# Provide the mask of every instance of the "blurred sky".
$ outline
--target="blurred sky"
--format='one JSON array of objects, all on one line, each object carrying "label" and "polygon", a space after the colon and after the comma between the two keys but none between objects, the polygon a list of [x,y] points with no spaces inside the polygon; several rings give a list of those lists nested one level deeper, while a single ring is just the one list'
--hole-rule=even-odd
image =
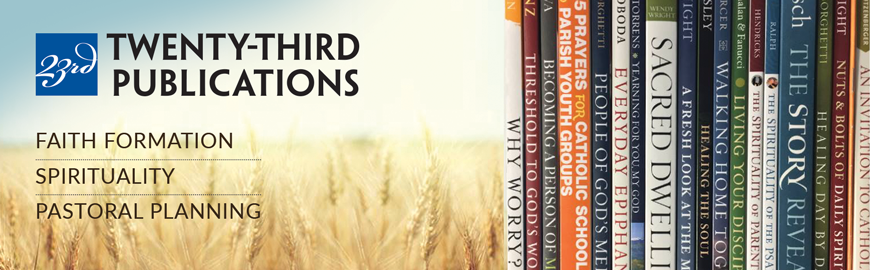
[{"label": "blurred sky", "polygon": [[[247,122],[265,139],[281,139],[292,129],[298,137],[398,137],[419,135],[423,119],[437,137],[455,139],[495,139],[502,135],[503,103],[503,1],[483,0],[405,1],[395,0],[320,0],[310,1],[149,1],[137,4],[126,1],[33,1],[5,2],[0,10],[0,22],[4,33],[0,46],[0,83],[0,142],[7,144],[34,144],[36,132],[112,132],[120,121],[125,131],[158,132],[206,131],[244,133]],[[295,97],[291,95],[262,97],[159,97],[140,97],[130,88],[119,97],[112,96],[112,71],[116,69],[189,69],[191,74],[202,68],[212,71],[222,68],[231,68],[231,75],[223,75],[223,88],[233,87],[242,69],[247,69],[256,90],[259,84],[250,72],[254,69],[285,69],[285,74],[294,69],[359,69],[355,79],[360,86],[360,92],[354,97],[318,96]],[[105,33],[133,33],[138,36],[156,33],[183,33],[193,37],[198,33],[354,33],[360,39],[360,52],[353,61],[260,61],[260,50],[245,50],[244,61],[234,61],[234,52],[228,40],[221,43],[221,60],[154,61],[144,60],[133,61],[129,46],[122,40],[120,61],[111,61],[113,45]],[[35,33],[99,33],[99,97],[35,97]],[[205,46],[204,55],[210,55],[212,46]],[[191,87],[198,88],[198,82],[188,82]]]}]

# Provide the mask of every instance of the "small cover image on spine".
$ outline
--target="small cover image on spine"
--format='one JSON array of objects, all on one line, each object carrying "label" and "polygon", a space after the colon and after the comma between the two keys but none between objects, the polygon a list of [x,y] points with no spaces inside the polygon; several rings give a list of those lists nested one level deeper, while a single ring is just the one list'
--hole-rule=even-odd
[{"label": "small cover image on spine", "polygon": [[697,157],[697,167],[698,175],[697,184],[697,262],[698,269],[707,269],[712,266],[712,228],[713,180],[712,176],[713,172],[712,154],[713,148],[713,107],[714,93],[713,72],[714,66],[712,57],[714,50],[713,27],[714,0],[702,0],[699,4],[699,17],[697,57],[698,102],[696,107],[698,132]]},{"label": "small cover image on spine", "polygon": [[851,92],[850,80],[852,59],[850,54],[852,27],[851,21],[852,11],[852,0],[836,0],[833,7],[832,58],[833,67],[832,82],[832,98],[831,159],[830,198],[829,247],[829,270],[847,270],[847,265],[849,236],[847,220],[849,209],[850,175],[848,174],[849,158],[851,151],[849,147],[850,135],[850,121],[852,117],[850,112],[851,100]]},{"label": "small cover image on spine", "polygon": [[645,180],[645,134],[646,120],[645,101],[646,83],[645,79],[646,21],[646,12],[647,0],[630,0],[630,46],[629,55],[630,63],[630,93],[631,97],[630,104],[630,166],[631,196],[631,270],[643,270],[645,266],[645,202],[646,185]]},{"label": "small cover image on spine", "polygon": [[833,7],[833,0],[818,0],[818,6],[816,56],[816,102],[815,125],[815,169],[813,173],[814,195],[814,202],[813,213],[814,218],[813,229],[813,270],[829,270],[828,233],[829,216],[830,176],[831,127],[832,73],[831,51],[832,41],[832,19],[831,11]]},{"label": "small cover image on spine", "polygon": [[763,214],[762,265],[764,270],[777,270],[777,209],[778,187],[777,154],[777,128],[778,110],[779,62],[780,8],[781,0],[766,0],[765,50],[764,55],[765,60],[764,71],[764,86],[763,117],[764,121],[763,142],[763,151],[762,155],[764,175],[763,202]]},{"label": "small cover image on spine", "polygon": [[590,138],[591,134],[590,119],[591,110],[590,105],[589,48],[589,11],[588,0],[567,0],[559,2],[559,41],[559,91],[560,185],[560,243],[560,268],[565,269],[591,269],[591,221]]},{"label": "small cover image on spine", "polygon": [[812,268],[812,233],[814,184],[812,180],[814,165],[813,153],[815,136],[814,132],[815,92],[816,19],[817,1],[813,0],[804,1],[783,1],[781,8],[782,31],[781,38],[784,42],[780,52],[780,65],[781,69],[780,84],[783,90],[780,96],[780,105],[778,130],[779,134],[779,182],[778,219],[783,222],[778,222],[778,265],[807,269]]},{"label": "small cover image on spine", "polygon": [[677,85],[677,0],[648,0],[646,10],[646,94],[645,127],[646,159],[645,163],[646,199],[646,221],[645,236],[646,240],[645,251],[645,269],[651,270],[656,269],[667,270],[676,268],[676,215],[677,201],[675,196],[677,184],[677,125],[677,107],[672,105],[678,102],[677,97],[678,90]]},{"label": "small cover image on spine", "polygon": [[749,56],[748,91],[748,118],[749,129],[747,133],[748,140],[747,155],[748,168],[747,175],[747,228],[748,234],[746,247],[746,265],[748,270],[760,270],[762,265],[762,223],[763,201],[762,197],[763,181],[762,155],[763,127],[763,94],[765,23],[765,12],[764,8],[765,0],[750,0],[749,21],[749,44],[748,51]]},{"label": "small cover image on spine", "polygon": [[748,46],[749,0],[732,0],[732,37],[731,44],[732,48],[731,55],[731,127],[730,188],[731,192],[730,197],[731,206],[729,230],[730,250],[730,268],[735,269],[745,269],[746,249],[746,227],[747,157],[747,95],[748,87],[747,83],[748,71]]},{"label": "small cover image on spine", "polygon": [[556,64],[557,50],[557,22],[558,18],[556,0],[540,0],[540,45],[541,67],[541,104],[542,113],[541,124],[542,138],[541,145],[543,164],[542,175],[543,227],[542,231],[543,235],[542,263],[544,269],[558,269],[560,240],[559,221],[560,212],[559,201],[559,181],[558,174],[559,164],[557,116],[558,86],[558,76]]},{"label": "small cover image on spine", "polygon": [[541,131],[539,74],[540,60],[539,50],[538,5],[535,0],[523,1],[523,69],[524,93],[525,161],[525,188],[526,202],[525,206],[526,224],[526,269],[537,270],[542,269],[542,221],[541,172],[542,166],[541,162],[540,135]]},{"label": "small cover image on spine", "polygon": [[714,33],[715,50],[713,55],[714,61],[714,82],[715,94],[713,111],[714,111],[713,139],[714,143],[713,154],[713,188],[714,201],[713,206],[713,270],[729,270],[729,243],[730,183],[729,173],[730,169],[730,102],[731,89],[730,85],[731,35],[731,0],[716,0]]},{"label": "small cover image on spine", "polygon": [[592,176],[593,182],[592,211],[593,223],[592,246],[592,269],[599,270],[610,270],[612,266],[611,262],[612,250],[611,232],[612,232],[611,209],[613,204],[611,194],[612,190],[611,167],[611,127],[610,64],[611,0],[592,0],[590,13],[592,25],[590,31],[592,39],[591,52],[592,94],[591,98],[592,106]]},{"label": "small cover image on spine", "polygon": [[870,269],[870,258],[866,255],[870,253],[870,248],[866,243],[870,242],[870,217],[866,213],[870,212],[870,14],[870,0],[856,0],[855,18],[855,67],[853,79],[855,101],[854,108],[855,113],[854,126],[854,156],[853,165],[854,175],[853,214],[852,255],[853,269]]},{"label": "small cover image on spine", "polygon": [[698,4],[696,0],[679,0],[678,21],[679,28],[677,64],[678,70],[677,77],[679,84],[677,88],[679,97],[679,121],[678,130],[679,138],[677,175],[679,189],[676,193],[679,197],[679,202],[675,207],[678,211],[677,238],[679,242],[678,253],[677,269],[686,270],[695,269],[696,255],[696,217],[697,151],[698,139],[696,114],[697,98],[697,20],[696,16]]},{"label": "small cover image on spine", "polygon": [[505,258],[506,268],[512,270],[523,270],[525,265],[524,230],[524,181],[523,160],[524,146],[523,141],[524,127],[522,114],[523,110],[523,103],[522,52],[521,5],[519,0],[505,0],[505,72],[504,90],[505,102],[505,150],[504,185],[505,217],[504,221],[505,247]]},{"label": "small cover image on spine", "polygon": [[631,202],[630,141],[630,133],[632,129],[630,125],[630,87],[630,25],[629,0],[612,0],[611,40],[612,56],[611,70],[612,120],[612,174],[613,225],[612,236],[612,270],[627,270],[632,269],[633,265],[631,261],[632,244],[631,223]]}]

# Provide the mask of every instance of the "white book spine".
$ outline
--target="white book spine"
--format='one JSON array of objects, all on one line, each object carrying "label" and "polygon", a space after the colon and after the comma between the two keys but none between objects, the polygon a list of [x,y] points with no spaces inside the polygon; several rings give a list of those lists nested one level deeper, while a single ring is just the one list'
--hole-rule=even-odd
[{"label": "white book spine", "polygon": [[777,160],[776,156],[777,146],[777,133],[778,97],[778,86],[767,82],[778,82],[778,74],[765,74],[765,82],[763,112],[764,121],[763,144],[763,160],[764,176],[763,199],[763,237],[762,248],[763,246],[762,265],[765,270],[776,270],[776,264],[777,206],[777,192],[778,188],[777,177]]},{"label": "white book spine", "polygon": [[521,61],[522,57],[521,22],[521,5],[519,0],[505,0],[505,72],[504,76],[505,122],[505,148],[504,157],[505,161],[504,174],[504,201],[505,217],[504,221],[505,241],[505,257],[507,269],[516,270],[521,270],[525,268],[524,228],[525,220],[523,215],[525,203],[523,197],[524,189],[523,164],[523,123],[522,119],[523,105],[522,70]]},{"label": "white book spine", "polygon": [[856,56],[854,82],[854,108],[855,112],[854,123],[854,163],[852,167],[854,171],[853,182],[853,196],[852,205],[853,229],[850,240],[852,245],[852,270],[865,270],[870,269],[870,246],[866,245],[870,242],[870,51],[868,51],[870,40],[868,29],[868,0],[857,0],[857,14],[855,39],[857,47],[855,51]]},{"label": "white book spine", "polygon": [[677,122],[676,118],[677,110],[677,30],[676,13],[673,17],[668,14],[677,10],[676,1],[662,1],[655,4],[651,0],[647,5],[646,41],[646,96],[645,159],[646,180],[645,211],[645,270],[676,269],[676,199],[677,136],[676,132]]},{"label": "white book spine", "polygon": [[765,176],[763,166],[764,125],[765,103],[763,62],[762,60],[759,68],[754,61],[749,61],[749,73],[748,102],[749,106],[748,115],[749,124],[748,137],[749,147],[747,157],[749,169],[748,173],[749,179],[747,187],[748,191],[747,198],[747,225],[748,233],[746,266],[750,270],[760,270],[762,265],[762,245],[764,205],[763,193]]},{"label": "white book spine", "polygon": [[630,80],[629,75],[630,61],[629,54],[630,50],[629,17],[629,0],[612,0],[611,42],[612,46],[612,71],[611,75],[612,89],[612,150],[612,210],[613,227],[612,232],[612,269],[630,269],[631,264],[630,255],[630,246],[631,242],[630,231],[630,170],[629,162],[630,152],[629,141],[630,123],[629,119],[630,101]]}]

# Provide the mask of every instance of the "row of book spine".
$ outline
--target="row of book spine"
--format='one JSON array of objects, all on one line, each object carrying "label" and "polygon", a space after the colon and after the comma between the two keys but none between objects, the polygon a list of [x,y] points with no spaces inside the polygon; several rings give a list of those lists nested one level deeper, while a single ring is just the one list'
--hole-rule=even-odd
[{"label": "row of book spine", "polygon": [[870,269],[870,41],[869,0],[505,0],[505,112],[504,257],[507,269]]}]

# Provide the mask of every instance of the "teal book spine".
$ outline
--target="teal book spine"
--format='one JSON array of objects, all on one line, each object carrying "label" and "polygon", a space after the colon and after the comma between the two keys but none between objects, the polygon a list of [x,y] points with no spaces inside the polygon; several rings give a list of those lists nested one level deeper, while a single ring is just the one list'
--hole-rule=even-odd
[{"label": "teal book spine", "polygon": [[780,59],[780,103],[778,131],[779,135],[778,157],[779,178],[778,221],[778,266],[796,269],[810,269],[812,265],[813,197],[814,193],[813,176],[814,162],[813,153],[815,137],[815,97],[816,35],[817,1],[813,0],[803,1],[782,1],[781,16],[782,23]]}]

